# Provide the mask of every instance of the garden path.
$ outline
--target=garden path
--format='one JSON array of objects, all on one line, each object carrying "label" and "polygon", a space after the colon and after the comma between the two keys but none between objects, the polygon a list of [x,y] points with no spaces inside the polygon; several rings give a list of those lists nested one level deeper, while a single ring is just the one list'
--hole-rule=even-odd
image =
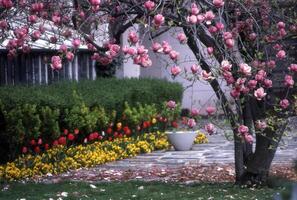
[{"label": "garden path", "polygon": [[[209,141],[207,144],[196,144],[191,151],[174,151],[173,149],[165,151],[157,151],[147,154],[143,154],[130,159],[126,159],[109,163],[88,169],[82,169],[71,171],[61,175],[44,177],[36,181],[51,183],[66,180],[95,181],[118,181],[133,180],[185,182],[193,182],[198,181],[215,182],[234,181],[234,168],[233,141],[227,141],[221,131],[220,133],[208,137]],[[294,128],[284,139],[277,151],[271,172],[272,173],[297,181],[297,175],[292,172],[292,162],[297,159],[297,128]]]}]

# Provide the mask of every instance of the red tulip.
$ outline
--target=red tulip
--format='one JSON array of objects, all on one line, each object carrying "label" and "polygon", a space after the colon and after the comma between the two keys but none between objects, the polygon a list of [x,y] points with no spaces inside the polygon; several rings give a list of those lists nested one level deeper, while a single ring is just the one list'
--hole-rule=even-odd
[{"label": "red tulip", "polygon": [[58,143],[61,145],[66,145],[67,141],[66,143],[66,137],[63,136],[58,139]]},{"label": "red tulip", "polygon": [[55,146],[59,145],[58,139],[57,141],[56,139],[53,143],[53,146]]},{"label": "red tulip", "polygon": [[34,146],[35,144],[36,146],[36,142],[33,138],[30,142],[30,145]]},{"label": "red tulip", "polygon": [[22,147],[22,153],[25,154],[28,152],[28,148],[26,147]]},{"label": "red tulip", "polygon": [[46,143],[44,147],[46,151],[47,150],[50,148],[49,144]]},{"label": "red tulip", "polygon": [[37,145],[34,149],[34,152],[38,154],[39,152],[40,154],[40,149]]},{"label": "red tulip", "polygon": [[64,135],[67,135],[68,133],[68,129],[64,129],[63,133],[64,131]]},{"label": "red tulip", "polygon": [[110,127],[106,130],[107,134],[111,134],[112,132],[112,127],[111,129]]},{"label": "red tulip", "polygon": [[72,141],[76,138],[75,137],[72,133],[69,133],[67,137],[68,139],[68,140]]},{"label": "red tulip", "polygon": [[74,129],[74,134],[77,134],[75,135],[79,134],[79,129]]},{"label": "red tulip", "polygon": [[43,139],[39,138],[37,143],[39,144],[37,145],[41,145],[42,144],[42,140]]}]

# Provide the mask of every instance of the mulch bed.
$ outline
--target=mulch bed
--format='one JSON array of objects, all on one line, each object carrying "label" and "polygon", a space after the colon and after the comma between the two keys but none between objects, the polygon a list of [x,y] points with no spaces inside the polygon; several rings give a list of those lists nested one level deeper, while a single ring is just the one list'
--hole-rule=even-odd
[{"label": "mulch bed", "polygon": [[[99,182],[124,181],[134,180],[145,181],[154,181],[187,183],[206,182],[234,182],[235,174],[234,165],[230,164],[226,165],[215,164],[209,165],[202,165],[197,164],[193,165],[190,165],[178,167],[163,167],[157,166],[147,169],[128,169],[120,168],[118,169],[114,168],[100,167],[88,169],[82,169],[73,171],[60,175],[55,176],[49,175],[45,177],[37,177],[33,180],[37,182],[50,183],[57,183],[63,181],[76,181]],[[277,164],[278,165],[273,165],[271,170],[270,175],[294,181],[297,181],[297,175],[291,165]]]}]

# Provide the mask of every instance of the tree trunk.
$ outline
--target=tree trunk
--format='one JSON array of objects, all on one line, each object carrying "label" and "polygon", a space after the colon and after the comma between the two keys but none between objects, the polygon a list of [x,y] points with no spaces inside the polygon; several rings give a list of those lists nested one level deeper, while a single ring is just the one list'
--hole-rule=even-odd
[{"label": "tree trunk", "polygon": [[[219,83],[217,79],[215,79],[210,82],[210,84],[218,99],[220,100],[221,106],[223,110],[225,115],[228,119],[232,128],[234,135],[234,144],[235,162],[235,166],[236,182],[239,183],[240,179],[244,172],[244,163],[243,152],[244,148],[243,147],[244,143],[242,141],[241,137],[238,136],[237,126],[238,122],[238,120],[234,114],[224,93],[221,88]],[[197,59],[198,60],[200,60],[201,66],[202,69],[208,71],[206,72],[211,72],[211,68],[204,59],[204,58],[201,59],[202,54],[200,53],[199,46],[198,42],[199,43],[198,39],[194,36],[190,29],[184,27],[184,31],[188,38],[188,42],[187,43]]]},{"label": "tree trunk", "polygon": [[272,161],[282,136],[285,130],[288,120],[284,120],[284,121],[275,132],[268,128],[263,134],[256,134],[256,149],[250,160],[247,161],[247,167],[244,174],[240,178],[240,184],[249,185],[266,185],[268,176]]}]

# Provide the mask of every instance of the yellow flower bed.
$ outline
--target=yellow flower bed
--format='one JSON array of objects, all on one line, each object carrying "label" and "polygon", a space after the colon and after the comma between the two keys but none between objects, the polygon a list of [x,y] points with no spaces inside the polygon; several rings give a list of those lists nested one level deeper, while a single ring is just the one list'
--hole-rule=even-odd
[{"label": "yellow flower bed", "polygon": [[169,144],[165,135],[165,134],[157,132],[158,133],[145,134],[140,137],[135,138],[129,137],[131,138],[125,137],[111,141],[97,142],[90,144],[67,147],[63,146],[58,146],[45,152],[42,154],[36,156],[32,155],[23,155],[14,161],[0,166],[0,180],[9,180],[9,181],[22,179],[37,176],[41,176],[49,173],[54,174],[62,173],[72,169],[77,169],[83,167],[91,167],[108,162],[134,156],[141,153],[148,153],[154,150],[169,148]]},{"label": "yellow flower bed", "polygon": [[200,132],[199,131],[195,139],[194,143],[197,144],[201,144],[208,143],[208,139],[204,133]]}]

